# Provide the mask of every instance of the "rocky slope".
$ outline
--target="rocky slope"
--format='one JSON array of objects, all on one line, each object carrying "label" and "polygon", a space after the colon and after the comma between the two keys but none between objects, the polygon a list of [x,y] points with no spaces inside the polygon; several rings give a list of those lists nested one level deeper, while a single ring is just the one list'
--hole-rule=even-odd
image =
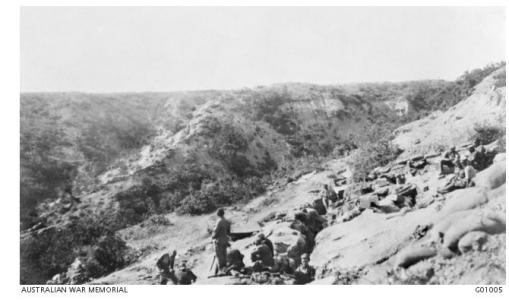
[{"label": "rocky slope", "polygon": [[[476,176],[476,187],[455,191],[442,197],[437,195],[437,190],[444,185],[449,178],[438,178],[438,157],[432,155],[428,160],[428,165],[414,176],[407,173],[408,182],[416,185],[418,190],[415,208],[392,213],[383,213],[368,209],[349,221],[332,221],[331,216],[342,216],[339,211],[330,211],[328,217],[332,224],[317,235],[316,244],[311,256],[311,263],[318,268],[318,277],[313,284],[505,284],[505,154],[496,157],[493,165]],[[347,176],[347,158],[329,162],[323,170],[304,175],[298,181],[276,188],[247,204],[228,209],[227,213],[235,225],[237,231],[262,231],[273,240],[277,252],[286,253],[293,247],[298,246],[302,238],[301,233],[289,228],[293,213],[316,197],[315,191],[340,173]],[[241,284],[246,279],[231,277],[207,278],[213,253],[208,234],[204,230],[212,224],[213,215],[194,218],[167,215],[176,222],[159,235],[138,239],[135,243],[150,244],[154,239],[158,241],[159,250],[137,264],[95,281],[99,283],[118,284],[122,283],[141,284],[155,284],[157,277],[154,262],[163,253],[176,248],[181,254],[179,258],[188,260],[199,277],[198,284]],[[454,114],[477,107],[486,112],[485,116],[471,116],[472,120],[488,120],[498,126],[505,126],[501,118],[493,120],[491,116],[505,117],[505,92],[505,88],[492,89],[487,87],[493,82],[491,76],[478,86],[474,95],[442,114],[452,128],[463,128],[463,118],[449,118]],[[422,134],[421,127],[412,124],[399,130],[402,134],[395,139],[400,141],[409,136]],[[247,258],[255,238],[248,238],[234,243],[231,247],[241,250]],[[183,228],[196,230],[196,241],[174,239]],[[428,257],[420,258],[407,266],[403,261],[425,248],[434,253]],[[453,240],[463,248],[454,253],[439,240],[440,233],[445,234],[445,241]],[[466,142],[471,136],[470,130],[457,137],[449,136],[453,145]],[[433,135],[444,134],[438,126],[426,131],[428,140],[432,142]],[[469,241],[470,235],[465,233],[478,230],[484,238],[475,242]],[[391,167],[405,173],[409,170],[393,161]],[[448,237],[456,235],[458,230],[462,232],[459,237]]]},{"label": "rocky slope", "polygon": [[[81,165],[73,179],[73,190],[81,202],[68,211],[56,211],[51,201],[42,208],[45,215],[44,224],[22,234],[22,282],[40,283],[47,276],[64,271],[78,255],[103,237],[102,226],[96,236],[95,222],[105,222],[134,252],[135,259],[125,261],[130,265],[92,282],[112,284],[149,284],[157,282],[154,262],[164,253],[176,249],[180,259],[186,258],[199,277],[199,283],[240,283],[242,279],[229,277],[207,278],[212,257],[209,232],[214,220],[213,215],[189,216],[178,215],[163,205],[186,202],[192,189],[199,190],[214,183],[208,179],[200,177],[203,170],[223,179],[258,177],[300,156],[309,154],[326,155],[338,145],[347,145],[363,136],[367,127],[377,125],[380,121],[397,122],[409,109],[405,97],[408,85],[387,92],[384,85],[366,90],[366,86],[342,87],[324,87],[301,84],[287,84],[239,91],[156,94],[146,96],[116,95],[120,97],[134,97],[138,106],[146,100],[151,99],[134,122],[130,113],[136,106],[128,107],[122,118],[110,122],[116,127],[118,123],[133,124],[148,122],[146,142],[126,148],[113,146],[112,155],[106,159],[105,170],[93,175]],[[329,216],[331,225],[317,236],[311,262],[319,268],[318,282],[340,283],[345,269],[347,283],[377,280],[371,272],[388,272],[397,253],[411,242],[407,236],[424,220],[432,221],[437,209],[430,198],[440,184],[433,169],[429,169],[414,180],[420,187],[419,196],[424,208],[389,216],[367,211],[349,222],[334,223],[333,216],[342,217],[338,211]],[[298,256],[302,251],[303,235],[290,227],[294,212],[317,197],[316,191],[340,173],[348,177],[348,157],[332,161],[308,174],[297,174],[291,180],[275,182],[257,198],[229,203],[227,213],[234,223],[236,232],[263,231],[273,239],[279,252]],[[85,126],[73,117],[82,109],[90,122],[96,114],[109,121],[108,114],[95,107],[89,111],[87,105],[90,95],[79,95],[70,106],[65,104],[67,95],[50,107],[62,115],[54,122],[65,129],[66,143],[52,154],[66,160],[82,160],[86,153],[74,143]],[[64,241],[68,245],[59,250],[57,245],[47,244],[43,240],[57,240],[59,236],[79,232],[94,232],[89,241],[79,235]],[[106,95],[100,97],[100,107],[107,107],[106,112],[117,109],[114,103],[118,98]],[[252,237],[235,242],[233,247],[241,249],[247,257],[253,241]],[[497,113],[505,99],[505,89],[496,89],[501,98],[490,110]],[[377,101],[368,101],[374,90],[391,97],[382,97]],[[41,261],[53,267],[40,276],[29,277],[45,266]],[[490,93],[480,85],[473,96],[483,99],[482,95]],[[23,124],[27,130],[36,126],[29,114]],[[41,253],[49,257],[37,257],[35,269],[28,261]],[[410,135],[414,128],[410,127],[397,132]],[[38,101],[40,96],[31,95],[25,101]],[[83,228],[83,220],[92,216],[91,223]],[[183,173],[199,177],[183,178],[177,177]],[[495,243],[495,249],[505,248],[505,244]],[[54,95],[44,95],[49,103]],[[152,207],[157,198],[159,207]],[[28,254],[23,251],[34,247]],[[122,128],[120,136],[127,132]],[[471,105],[480,105],[480,100]],[[230,165],[235,160],[239,165]],[[95,132],[92,137],[101,135]]]}]

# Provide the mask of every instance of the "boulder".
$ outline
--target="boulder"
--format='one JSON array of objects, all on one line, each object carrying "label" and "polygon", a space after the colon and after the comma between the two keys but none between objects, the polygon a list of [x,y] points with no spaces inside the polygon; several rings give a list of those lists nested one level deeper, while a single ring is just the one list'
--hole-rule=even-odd
[{"label": "boulder", "polygon": [[478,173],[474,179],[475,185],[478,187],[484,187],[490,189],[494,189],[500,186],[505,183],[506,171],[505,160],[496,162],[490,167],[483,171]]},{"label": "boulder", "polygon": [[420,261],[434,256],[437,254],[437,250],[430,246],[417,245],[413,245],[408,247],[403,250],[397,255],[395,265],[398,267],[406,268]]},{"label": "boulder", "polygon": [[482,246],[487,242],[488,234],[484,232],[480,231],[473,231],[466,234],[459,240],[458,244],[458,248],[463,255],[465,253],[472,250],[477,251],[481,250]]},{"label": "boulder", "polygon": [[287,254],[289,258],[290,258],[300,263],[300,255],[308,251],[309,245],[307,245],[306,238],[303,234],[296,230],[290,228],[288,223],[273,223],[268,226],[263,230],[272,242],[273,242],[275,254]]}]

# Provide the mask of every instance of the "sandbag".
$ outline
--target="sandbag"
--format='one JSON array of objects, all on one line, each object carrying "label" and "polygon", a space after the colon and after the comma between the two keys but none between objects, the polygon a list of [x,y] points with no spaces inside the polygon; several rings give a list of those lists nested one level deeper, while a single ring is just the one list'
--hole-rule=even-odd
[{"label": "sandbag", "polygon": [[506,158],[506,154],[504,153],[500,153],[496,155],[493,160],[493,163],[501,162],[504,161],[505,163]]},{"label": "sandbag", "polygon": [[505,183],[506,171],[505,160],[501,161],[495,163],[491,166],[485,170],[477,174],[474,180],[476,186],[480,187],[484,187],[490,189],[496,188]]},{"label": "sandbag", "polygon": [[395,265],[398,267],[406,268],[422,260],[435,256],[437,253],[436,249],[430,246],[422,246],[416,245],[418,246],[410,246],[406,248],[401,252],[397,256]]},{"label": "sandbag", "polygon": [[478,207],[486,203],[488,200],[485,190],[476,187],[474,188],[468,188],[454,191],[449,194],[445,203],[443,207],[440,212],[440,218],[443,218],[451,214],[459,211],[466,210]]},{"label": "sandbag", "polygon": [[445,233],[449,228],[453,224],[460,220],[470,216],[479,212],[475,209],[469,209],[471,210],[466,210],[455,212],[449,215],[444,218],[439,218],[437,222],[431,230],[430,235],[433,241],[440,241],[440,237],[445,235]]},{"label": "sandbag", "polygon": [[480,231],[473,231],[466,234],[459,240],[458,244],[458,248],[463,255],[465,253],[472,250],[480,250],[483,244],[485,244],[487,241],[488,236],[487,233]]},{"label": "sandbag", "polygon": [[482,231],[487,233],[494,234],[505,232],[505,216],[500,213],[490,212],[480,212],[469,216],[459,220],[455,223],[451,225],[444,235],[443,246],[453,250],[457,248],[458,241],[466,234],[472,231]]}]

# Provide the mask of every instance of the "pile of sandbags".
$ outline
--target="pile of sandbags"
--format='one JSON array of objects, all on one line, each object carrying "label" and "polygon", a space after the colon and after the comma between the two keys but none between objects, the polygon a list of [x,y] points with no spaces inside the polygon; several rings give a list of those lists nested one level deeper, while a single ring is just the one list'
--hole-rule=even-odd
[{"label": "pile of sandbags", "polygon": [[494,209],[493,202],[505,201],[505,154],[498,154],[490,167],[479,173],[475,178],[475,187],[458,190],[448,194],[444,204],[440,209],[433,222],[433,226],[425,239],[408,246],[398,253],[394,263],[395,267],[406,268],[415,264],[420,261],[433,257],[438,254],[446,259],[459,254],[464,254],[470,251],[483,251],[483,245],[487,243],[490,235],[504,233],[506,228],[505,210]]}]

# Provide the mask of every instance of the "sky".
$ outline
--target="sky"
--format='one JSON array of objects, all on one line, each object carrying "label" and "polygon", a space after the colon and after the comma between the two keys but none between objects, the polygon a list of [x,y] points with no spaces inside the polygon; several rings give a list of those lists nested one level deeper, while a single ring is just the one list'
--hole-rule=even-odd
[{"label": "sky", "polygon": [[22,7],[20,29],[21,37],[21,92],[50,91],[114,92],[167,91],[208,89],[232,89],[286,82],[303,82],[319,84],[335,84],[355,82],[396,81],[427,79],[455,79],[465,71],[505,59],[505,9],[495,7],[59,7]]}]

